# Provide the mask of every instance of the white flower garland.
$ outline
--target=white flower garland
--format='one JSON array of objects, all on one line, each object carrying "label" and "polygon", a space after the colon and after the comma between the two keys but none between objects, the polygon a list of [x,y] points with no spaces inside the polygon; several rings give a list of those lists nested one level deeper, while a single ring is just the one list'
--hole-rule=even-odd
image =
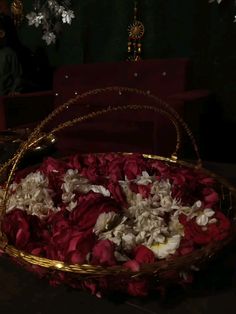
[{"label": "white flower garland", "polygon": [[75,17],[74,11],[70,9],[71,3],[70,5],[70,0],[50,0],[44,1],[36,0],[34,6],[34,10],[25,16],[28,20],[28,25],[37,27],[42,26],[43,34],[42,39],[49,45],[56,42],[56,38],[59,31],[62,23],[70,25],[72,21]]}]

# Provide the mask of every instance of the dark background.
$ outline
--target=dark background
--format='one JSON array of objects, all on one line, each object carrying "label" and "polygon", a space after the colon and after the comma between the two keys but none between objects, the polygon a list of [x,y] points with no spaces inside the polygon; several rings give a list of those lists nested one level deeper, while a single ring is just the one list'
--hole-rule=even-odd
[{"label": "dark background", "polygon": [[[220,159],[228,161],[236,161],[233,151],[234,135],[236,128],[236,25],[233,21],[236,14],[235,0],[223,0],[219,6],[217,2],[210,4],[205,0],[138,0],[139,18],[144,24],[146,31],[143,43],[143,59],[187,57],[192,60],[192,75],[189,81],[189,88],[207,88],[213,93],[210,102],[206,106],[210,107],[204,121],[204,135],[207,131],[215,143],[215,154],[221,154]],[[103,62],[125,60],[127,56],[127,26],[132,22],[134,0],[72,0],[72,8],[76,15],[71,26],[63,25],[62,32],[56,44],[48,47],[41,38],[41,29],[29,26],[25,20],[18,31],[22,44],[29,48],[38,61],[41,68],[49,67],[53,69],[64,64]],[[41,71],[38,75],[40,81],[44,82],[43,89],[51,89],[51,78],[49,72]],[[32,1],[24,1],[25,15],[32,10]]]}]

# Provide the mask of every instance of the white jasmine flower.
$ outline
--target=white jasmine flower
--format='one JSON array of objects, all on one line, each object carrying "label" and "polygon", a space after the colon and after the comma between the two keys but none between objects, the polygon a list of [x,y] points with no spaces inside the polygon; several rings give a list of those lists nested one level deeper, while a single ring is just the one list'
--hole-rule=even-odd
[{"label": "white jasmine flower", "polygon": [[41,218],[46,216],[52,211],[56,212],[60,209],[55,208],[52,198],[52,191],[48,187],[48,179],[38,171],[37,172],[31,173],[21,180],[19,184],[14,183],[10,187],[10,194],[9,198],[7,202],[7,213],[16,208],[17,208],[27,212],[27,213],[32,215],[36,215]]},{"label": "white jasmine flower", "polygon": [[125,180],[126,181],[119,181],[119,185],[120,185],[123,191],[126,196],[126,197],[128,204],[131,204],[136,197],[137,197],[136,194],[131,191],[129,187],[129,181]]},{"label": "white jasmine flower", "polygon": [[157,235],[156,237],[154,233],[154,240],[158,243],[164,243],[166,239],[164,235],[162,234],[157,234]]},{"label": "white jasmine flower", "polygon": [[115,226],[113,225],[118,223],[120,219],[119,220],[119,215],[112,211],[111,212],[105,213],[100,214],[98,218],[97,219],[96,223],[94,227],[94,232],[97,236],[98,235],[102,232],[107,231],[113,227]]},{"label": "white jasmine flower", "polygon": [[125,234],[128,234],[132,232],[132,228],[126,224],[125,223],[125,222],[127,218],[125,217],[123,217],[119,225],[116,226],[116,227],[109,231],[108,232],[100,233],[99,238],[100,239],[107,239],[116,244],[117,248],[119,248],[123,247],[122,238]]},{"label": "white jasmine flower", "polygon": [[89,192],[90,191],[101,194],[106,197],[110,197],[110,192],[104,187],[100,185],[94,185],[90,184],[88,179],[83,177],[78,174],[78,170],[74,170],[70,169],[66,172],[64,179],[64,183],[65,182],[62,186],[63,191],[67,193],[71,193],[77,191],[85,194]]},{"label": "white jasmine flower", "polygon": [[34,12],[30,12],[30,13],[26,15],[26,17],[28,20],[28,24],[30,25],[34,25],[35,16],[36,18],[37,14]]},{"label": "white jasmine flower", "polygon": [[184,236],[184,227],[179,221],[178,216],[176,217],[177,216],[172,216],[169,224],[169,229],[172,234],[178,234],[182,236]]},{"label": "white jasmine flower", "polygon": [[65,10],[65,8],[66,7],[57,5],[56,7],[55,5],[55,11],[57,15],[62,15]]},{"label": "white jasmine flower", "polygon": [[159,184],[159,194],[163,196],[167,195],[171,195],[171,185],[169,181],[170,180],[163,181],[163,180],[159,182],[157,181]]},{"label": "white jasmine flower", "polygon": [[55,1],[53,0],[48,0],[48,6],[51,8],[55,6]]},{"label": "white jasmine flower", "polygon": [[147,241],[144,242],[144,246],[145,245],[148,247],[152,246],[155,242],[155,244],[160,243],[164,243],[166,239],[166,238],[162,233],[161,235],[161,230],[157,230],[153,232],[152,232],[150,236]]},{"label": "white jasmine flower", "polygon": [[47,45],[51,45],[49,44],[54,43],[56,42],[56,35],[52,32],[46,31],[42,37],[42,39],[46,41]]},{"label": "white jasmine flower", "polygon": [[191,206],[184,206],[180,207],[178,211],[177,212],[178,216],[181,213],[186,214],[184,215],[188,216],[188,219],[191,219],[199,215],[199,211],[200,213],[202,210],[202,203],[201,201],[197,201]]},{"label": "white jasmine flower", "polygon": [[208,209],[204,209],[204,211],[199,214],[196,219],[196,223],[200,226],[206,226],[208,224],[209,220],[209,218],[213,216],[215,213],[212,209],[206,208]]},{"label": "white jasmine flower", "polygon": [[78,191],[82,193],[86,193],[89,191],[88,188],[89,183],[88,179],[82,177],[78,174],[78,170],[69,169],[66,173],[63,180],[64,182],[62,185],[62,189],[65,194],[71,194],[76,191]]},{"label": "white jasmine flower", "polygon": [[192,207],[192,211],[196,211],[202,208],[202,202],[199,200],[195,202]]},{"label": "white jasmine flower", "polygon": [[161,228],[164,222],[163,218],[155,216],[150,212],[146,210],[141,214],[137,216],[134,222],[134,230],[138,233],[144,231],[148,232],[150,233],[155,231],[156,233],[157,231],[160,233]]},{"label": "white jasmine flower", "polygon": [[136,237],[136,243],[139,244],[144,243],[146,240],[147,236],[147,232],[143,230],[139,232]]},{"label": "white jasmine flower", "polygon": [[143,171],[141,176],[140,176],[134,181],[139,185],[147,185],[153,182],[154,181],[154,177],[150,176],[149,175],[146,171]]},{"label": "white jasmine flower", "polygon": [[213,218],[209,220],[208,223],[209,224],[213,224],[217,222],[217,219],[215,218]]},{"label": "white jasmine flower", "polygon": [[31,25],[35,25],[35,27],[39,27],[39,26],[42,22],[42,21],[45,17],[40,11],[37,15],[35,12],[32,12],[28,14],[27,13],[26,18],[28,19],[28,23],[31,27]]},{"label": "white jasmine flower", "polygon": [[124,234],[122,237],[122,247],[125,251],[129,251],[136,246],[136,241],[135,236],[131,231],[130,233]]},{"label": "white jasmine flower", "polygon": [[165,243],[159,243],[155,244],[150,247],[149,247],[153,252],[157,258],[162,259],[163,259],[169,256],[167,255],[174,254],[178,248],[180,244],[181,236],[179,235],[175,235],[167,239]]},{"label": "white jasmine flower", "polygon": [[143,199],[141,194],[137,194],[133,193],[132,195],[132,199],[128,199],[130,200],[130,204],[131,206],[129,208],[125,209],[125,213],[128,217],[132,218],[138,217],[143,214],[146,210],[146,209],[151,207],[151,200],[149,199]]},{"label": "white jasmine flower", "polygon": [[62,13],[62,19],[63,23],[71,24],[73,18],[75,18],[74,12],[71,10],[67,10],[69,11],[64,10]]},{"label": "white jasmine flower", "polygon": [[160,204],[162,208],[163,208],[167,211],[171,211],[172,207],[173,201],[172,197],[169,195],[164,195],[166,196],[161,196]]},{"label": "white jasmine flower", "polygon": [[66,208],[67,208],[67,210],[71,212],[72,211],[76,208],[77,204],[77,201],[71,201]]},{"label": "white jasmine flower", "polygon": [[[63,193],[62,196],[62,200],[64,203],[68,203],[73,202],[75,195],[74,193],[67,191],[67,193]],[[65,188],[67,188],[66,186]]]},{"label": "white jasmine flower", "polygon": [[176,200],[178,199],[174,199],[172,200],[172,204],[171,208],[174,210],[179,210],[181,206],[180,201]]},{"label": "white jasmine flower", "polygon": [[62,185],[62,199],[65,204],[67,204],[66,208],[70,211],[71,211],[75,208],[77,204],[75,200],[74,201],[75,196],[75,192],[80,192],[78,193],[86,194],[90,191],[101,194],[106,197],[110,197],[110,192],[105,187],[98,185],[94,185],[90,184],[88,179],[83,177],[78,174],[78,170],[68,169],[63,179],[64,183]]},{"label": "white jasmine flower", "polygon": [[109,197],[110,195],[110,191],[105,188],[105,187],[97,185],[90,185],[89,189],[94,192],[97,193],[101,194],[106,197]]}]

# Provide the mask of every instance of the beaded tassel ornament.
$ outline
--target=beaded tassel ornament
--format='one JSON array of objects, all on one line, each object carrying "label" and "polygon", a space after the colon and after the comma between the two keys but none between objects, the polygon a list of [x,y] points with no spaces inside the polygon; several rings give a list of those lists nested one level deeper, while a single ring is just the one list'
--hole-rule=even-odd
[{"label": "beaded tassel ornament", "polygon": [[128,30],[128,61],[137,61],[141,59],[142,48],[141,39],[143,38],[145,30],[143,23],[141,22],[137,19],[137,11],[138,13],[137,5],[137,1],[135,1],[134,8],[134,18],[133,23],[129,25]]}]

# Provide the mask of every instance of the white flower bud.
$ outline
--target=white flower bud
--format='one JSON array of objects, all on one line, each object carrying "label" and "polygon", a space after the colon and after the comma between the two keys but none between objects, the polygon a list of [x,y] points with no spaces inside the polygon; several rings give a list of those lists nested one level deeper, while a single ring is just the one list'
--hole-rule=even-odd
[{"label": "white flower bud", "polygon": [[206,226],[208,223],[208,217],[206,215],[203,214],[199,215],[196,219],[196,223],[200,226]]}]

